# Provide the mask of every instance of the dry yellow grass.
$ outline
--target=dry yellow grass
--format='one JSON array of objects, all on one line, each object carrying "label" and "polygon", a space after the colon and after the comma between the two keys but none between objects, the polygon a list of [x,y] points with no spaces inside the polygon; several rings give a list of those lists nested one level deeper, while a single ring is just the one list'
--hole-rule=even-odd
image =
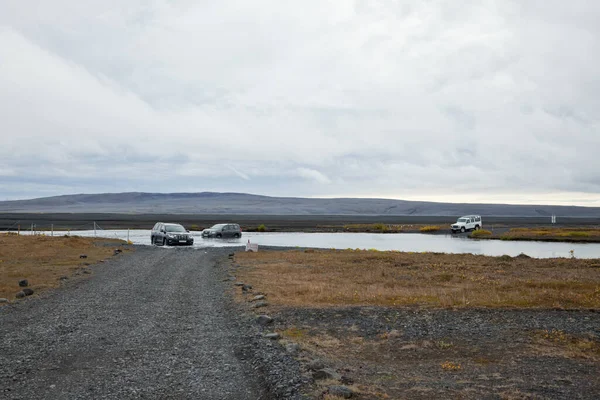
[{"label": "dry yellow grass", "polygon": [[428,225],[420,228],[420,232],[423,233],[431,233],[439,231],[441,229],[440,226],[434,225]]},{"label": "dry yellow grass", "polygon": [[[68,237],[27,236],[7,235],[0,235],[0,297],[12,299],[19,290],[18,281],[26,278],[35,291],[58,286],[60,276],[69,275],[80,267],[82,263],[94,263],[113,255],[114,246],[95,245],[96,243],[113,244],[115,247],[123,243],[121,240],[85,238],[73,236]],[[79,258],[80,254],[85,254],[89,257],[85,259]]]},{"label": "dry yellow grass", "polygon": [[239,279],[252,284],[257,291],[268,293],[271,305],[302,306],[377,305],[390,306],[416,305],[440,307],[533,307],[600,308],[600,260],[562,259],[540,259],[443,254],[339,250],[296,250],[292,251],[266,251],[255,253],[241,253],[236,256],[237,262],[242,266],[237,272]]},{"label": "dry yellow grass", "polygon": [[[395,224],[374,223],[370,224],[348,224],[343,226],[344,231],[353,232],[397,233],[406,232],[416,232],[429,233],[438,231],[442,228],[436,225],[416,224]],[[450,222],[448,224],[449,227]]]},{"label": "dry yellow grass", "polygon": [[595,242],[600,241],[600,228],[563,228],[542,227],[538,228],[514,228],[503,234],[499,237],[504,240],[546,240],[569,241],[590,241]]}]

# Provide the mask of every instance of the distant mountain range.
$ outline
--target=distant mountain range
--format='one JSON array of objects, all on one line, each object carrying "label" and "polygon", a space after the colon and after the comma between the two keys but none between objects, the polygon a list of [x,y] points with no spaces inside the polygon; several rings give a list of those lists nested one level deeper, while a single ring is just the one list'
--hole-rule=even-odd
[{"label": "distant mountain range", "polygon": [[535,217],[556,215],[574,217],[600,217],[600,207],[537,205],[471,204],[444,203],[381,199],[345,198],[326,199],[312,198],[275,197],[238,193],[216,193],[212,192],[190,193],[145,193],[132,192],[126,193],[88,194],[67,195],[26,200],[6,201],[0,202],[0,213],[20,212],[41,213],[121,213],[144,214],[163,213],[182,214],[243,214],[266,215],[378,215],[401,216],[454,216],[472,214],[491,216]]}]

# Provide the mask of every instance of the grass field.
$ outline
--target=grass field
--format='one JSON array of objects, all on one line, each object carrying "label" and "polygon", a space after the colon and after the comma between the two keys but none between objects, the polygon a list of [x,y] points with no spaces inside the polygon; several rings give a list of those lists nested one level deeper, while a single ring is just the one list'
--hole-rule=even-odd
[{"label": "grass field", "polygon": [[486,236],[488,238],[506,240],[532,240],[555,241],[580,242],[600,242],[600,228],[593,227],[567,228],[539,227],[534,228],[513,228],[499,235]]},{"label": "grass field", "polygon": [[600,260],[560,259],[533,259],[526,257],[493,257],[473,255],[438,254],[343,250],[299,250],[277,252],[241,253],[236,256],[243,267],[238,273],[240,279],[254,283],[257,290],[268,292],[272,302],[286,306],[318,306],[363,305],[398,306],[415,305],[438,307],[531,307],[600,308]]},{"label": "grass field", "polygon": [[[361,400],[374,399],[489,398],[510,399],[533,398],[567,398],[599,390],[600,339],[596,333],[596,311],[600,306],[600,260],[562,259],[533,259],[526,256],[489,256],[316,249],[235,254],[235,280],[251,284],[254,292],[264,294],[268,300],[268,306],[259,310],[272,316],[283,344],[297,343],[303,351],[296,357],[306,368],[317,359],[343,376],[338,379],[316,380],[311,394],[314,398],[339,399],[325,394],[331,385],[345,384],[354,391],[353,397]],[[240,301],[248,301],[251,297],[238,292]],[[579,365],[582,372],[573,372],[573,365]],[[557,389],[557,383],[568,385]]]},{"label": "grass field", "polygon": [[[92,264],[111,256],[115,248],[125,242],[119,240],[107,239],[84,238],[75,236],[61,237],[4,235],[0,235],[0,298],[14,299],[16,293],[20,291],[18,280],[27,279],[31,288],[36,291],[59,286],[61,276],[69,276],[86,264]],[[88,256],[84,259],[80,258],[81,253]]]}]

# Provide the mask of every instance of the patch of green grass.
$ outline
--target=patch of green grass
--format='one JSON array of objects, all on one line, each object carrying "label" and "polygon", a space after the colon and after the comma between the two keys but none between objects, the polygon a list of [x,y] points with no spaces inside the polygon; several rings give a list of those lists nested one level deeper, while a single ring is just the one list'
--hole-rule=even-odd
[{"label": "patch of green grass", "polygon": [[266,226],[263,224],[262,224],[258,226],[257,229],[258,232],[265,232],[266,230]]},{"label": "patch of green grass", "polygon": [[308,332],[304,329],[299,328],[295,327],[292,327],[287,329],[282,332],[282,336],[289,338],[292,338],[297,339],[302,338],[306,336]]},{"label": "patch of green grass", "polygon": [[442,340],[436,342],[436,346],[440,349],[447,349],[453,347],[454,347],[454,345],[453,343]]},{"label": "patch of green grass", "polygon": [[492,232],[488,230],[480,229],[472,232],[470,236],[475,238],[480,237],[484,237],[492,235]]},{"label": "patch of green grass", "polygon": [[590,235],[588,232],[578,231],[574,231],[572,232],[568,232],[566,236],[571,237],[590,237]]},{"label": "patch of green grass", "polygon": [[372,227],[374,230],[385,231],[388,229],[386,224],[381,223],[376,223],[372,225]]}]

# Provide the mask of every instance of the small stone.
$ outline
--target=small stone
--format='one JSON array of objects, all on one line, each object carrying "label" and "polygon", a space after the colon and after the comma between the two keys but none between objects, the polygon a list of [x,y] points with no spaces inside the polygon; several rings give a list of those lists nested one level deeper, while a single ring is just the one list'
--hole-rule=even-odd
[{"label": "small stone", "polygon": [[229,257],[231,257],[231,258],[235,256],[235,253],[229,253]]},{"label": "small stone", "polygon": [[258,324],[264,326],[273,322],[273,319],[267,315],[259,315],[256,320]]},{"label": "small stone", "polygon": [[330,395],[345,398],[345,399],[352,398],[354,393],[351,389],[346,386],[338,385],[334,385],[336,386],[331,386],[328,388],[328,392]]},{"label": "small stone", "polygon": [[252,307],[253,308],[260,308],[268,306],[268,302],[264,301],[259,301],[255,303],[254,303]]},{"label": "small stone", "polygon": [[320,370],[324,368],[325,366],[323,362],[319,359],[314,359],[316,360],[313,360],[307,364],[307,368],[312,371]]},{"label": "small stone", "polygon": [[345,375],[342,375],[340,379],[340,382],[345,385],[350,385],[354,384],[354,380],[351,378]]},{"label": "small stone", "polygon": [[115,249],[114,251],[114,255],[117,255],[123,252],[122,251],[121,249]]},{"label": "small stone", "polygon": [[285,347],[286,351],[291,354],[293,355],[297,355],[299,353],[300,349],[300,345],[296,343],[288,343]]},{"label": "small stone", "polygon": [[280,338],[282,336],[278,333],[269,333],[265,335],[265,338],[272,339],[272,340],[276,340]]},{"label": "small stone", "polygon": [[27,287],[29,284],[27,279],[23,279],[18,282],[19,287]]},{"label": "small stone", "polygon": [[242,282],[235,282],[234,285],[237,286],[244,286],[244,283]]},{"label": "small stone", "polygon": [[15,294],[16,298],[20,298],[18,299],[26,297],[25,293],[22,291],[19,292]]},{"label": "small stone", "polygon": [[87,257],[87,255],[85,254],[80,254],[79,257],[81,259],[86,259]]},{"label": "small stone", "polygon": [[83,273],[86,274],[90,274],[91,272],[90,271],[86,269],[87,270],[83,270]]},{"label": "small stone", "polygon": [[0,298],[0,303],[7,303],[10,301],[6,298]]},{"label": "small stone", "polygon": [[254,296],[251,300],[252,301],[264,300],[266,298],[265,295],[258,295]]},{"label": "small stone", "polygon": [[70,279],[66,276],[62,276],[58,279],[62,281]]},{"label": "small stone", "polygon": [[395,328],[388,333],[388,338],[392,339],[401,337],[401,332]]},{"label": "small stone", "polygon": [[33,290],[29,288],[26,288],[21,291],[27,296],[33,295],[34,293],[34,291]]},{"label": "small stone", "polygon": [[339,380],[341,379],[341,375],[334,370],[330,368],[324,368],[313,372],[313,379],[318,380],[330,379],[335,380]]},{"label": "small stone", "polygon": [[249,291],[253,289],[252,285],[246,284],[245,283],[242,287],[242,291]]}]

